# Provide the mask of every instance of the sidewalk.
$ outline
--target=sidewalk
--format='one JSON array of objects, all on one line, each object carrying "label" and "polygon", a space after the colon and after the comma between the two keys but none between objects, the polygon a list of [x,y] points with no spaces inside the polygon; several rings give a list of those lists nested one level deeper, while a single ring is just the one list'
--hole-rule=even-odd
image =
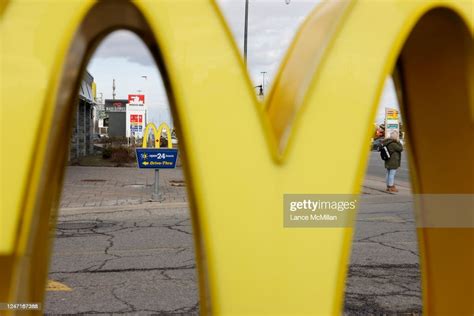
[{"label": "sidewalk", "polygon": [[[371,195],[376,194],[380,195],[381,194],[386,194],[393,195],[393,193],[386,192],[386,187],[385,178],[381,178],[379,177],[366,175],[364,181],[363,186],[361,192],[363,194]],[[407,195],[411,195],[411,183],[403,181],[398,181],[396,178],[395,184],[399,192],[395,195],[401,195],[405,196]]]},{"label": "sidewalk", "polygon": [[[66,171],[61,198],[60,208],[80,208],[107,207],[125,205],[133,205],[151,202],[154,180],[154,170],[150,170],[134,168],[100,167],[68,166]],[[182,168],[166,169],[160,170],[160,192],[162,195],[164,203],[187,202],[186,190]]]},{"label": "sidewalk", "polygon": [[[154,180],[154,170],[132,168],[100,167],[69,166],[66,173],[60,205],[60,209],[108,207],[151,204],[155,205],[160,203],[151,203]],[[186,185],[181,167],[174,169],[164,169],[160,171],[160,191],[164,199],[161,203],[187,203]],[[361,192],[365,195],[394,195],[386,192],[385,179],[372,176],[366,176]],[[398,195],[411,195],[410,183],[397,181]]]}]

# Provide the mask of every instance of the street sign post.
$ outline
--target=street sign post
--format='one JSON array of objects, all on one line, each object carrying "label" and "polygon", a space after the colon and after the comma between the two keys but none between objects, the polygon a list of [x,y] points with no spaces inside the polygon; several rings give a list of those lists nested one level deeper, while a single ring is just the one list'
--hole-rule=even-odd
[{"label": "street sign post", "polygon": [[391,133],[394,132],[399,133],[400,128],[399,121],[399,113],[397,109],[393,108],[385,108],[385,138],[390,138]]},{"label": "street sign post", "polygon": [[178,151],[177,149],[169,148],[137,148],[136,151],[138,167],[140,168],[157,169],[164,169],[175,168],[177,159]]},{"label": "street sign post", "polygon": [[[178,150],[173,148],[172,147],[171,135],[169,126],[165,123],[160,124],[158,130],[153,123],[148,123],[144,132],[142,148],[136,148],[136,156],[138,168],[151,169],[155,169],[155,177],[154,190],[152,196],[152,200],[157,201],[161,200],[159,189],[159,169],[168,169],[175,168],[178,154]],[[160,140],[163,129],[166,129],[168,144],[168,148],[160,148]],[[150,130],[151,129],[153,130],[155,141],[155,148],[147,148],[147,142]]]}]

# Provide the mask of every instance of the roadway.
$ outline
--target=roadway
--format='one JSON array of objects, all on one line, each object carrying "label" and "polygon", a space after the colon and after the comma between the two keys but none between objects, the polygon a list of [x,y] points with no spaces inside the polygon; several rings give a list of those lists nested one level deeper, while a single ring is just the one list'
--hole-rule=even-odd
[{"label": "roadway", "polygon": [[[185,181],[180,168],[167,171],[160,175],[160,184],[164,197],[163,203],[145,202],[144,195],[151,196],[153,172],[146,173],[134,168],[68,167],[57,224],[44,313],[53,315],[60,314],[81,314],[199,315],[198,285],[189,208],[187,203],[186,186],[173,186],[172,182]],[[370,184],[382,186],[378,190],[365,186],[357,219],[353,242],[345,294],[344,315],[375,315],[388,314],[421,315],[421,288],[418,249],[411,197],[408,188],[398,194],[385,193],[383,180],[371,180]],[[379,157],[377,152],[370,152],[367,175],[371,177],[384,177],[383,161]],[[408,181],[409,177],[405,156],[397,180]]]}]

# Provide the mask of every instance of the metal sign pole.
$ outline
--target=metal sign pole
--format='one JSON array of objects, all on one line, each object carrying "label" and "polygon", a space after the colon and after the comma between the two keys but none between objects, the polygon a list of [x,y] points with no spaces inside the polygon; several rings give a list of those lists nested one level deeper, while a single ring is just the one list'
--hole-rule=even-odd
[{"label": "metal sign pole", "polygon": [[154,187],[154,191],[152,194],[152,200],[155,201],[160,201],[159,184],[159,169],[155,169],[155,178]]},{"label": "metal sign pole", "polygon": [[[155,180],[152,195],[150,201],[156,201],[160,202],[164,200],[164,197],[160,194],[159,187],[159,169],[164,168],[168,169],[175,168],[178,154],[178,149],[173,148],[171,135],[169,126],[165,123],[161,124],[157,130],[156,126],[152,123],[149,123],[145,128],[143,139],[142,148],[136,148],[136,153],[137,163],[139,168],[145,168],[149,169],[153,168],[155,171]],[[167,133],[168,149],[160,148],[161,133],[164,128]],[[155,148],[147,148],[148,142],[148,137],[150,129],[153,131],[155,138]]]}]

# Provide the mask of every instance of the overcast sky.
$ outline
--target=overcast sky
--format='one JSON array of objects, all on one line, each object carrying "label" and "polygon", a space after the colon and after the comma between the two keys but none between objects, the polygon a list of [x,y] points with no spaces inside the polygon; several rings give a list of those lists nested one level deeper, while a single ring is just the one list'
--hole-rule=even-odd
[{"label": "overcast sky", "polygon": [[[145,94],[146,102],[149,108],[149,119],[156,123],[163,121],[171,123],[171,119],[166,96],[159,73],[146,47],[137,36],[127,31],[117,31],[105,38],[91,59],[88,69],[96,81],[98,93],[102,92],[104,98],[112,98],[112,79],[116,79],[116,98],[127,98],[128,94],[141,92]],[[265,79],[265,87],[270,86],[282,59],[296,31],[306,16],[321,2],[317,0],[291,0],[290,4],[286,4],[286,0],[250,0],[249,13],[248,58],[248,69],[253,82],[257,85],[262,83],[262,71],[267,72]],[[219,5],[228,23],[239,49],[243,54],[243,37],[245,0],[217,0]],[[377,115],[377,121],[383,121],[384,107],[392,107],[397,104],[392,81],[389,80],[381,99],[381,106]],[[141,77],[147,75],[147,80]]]}]

